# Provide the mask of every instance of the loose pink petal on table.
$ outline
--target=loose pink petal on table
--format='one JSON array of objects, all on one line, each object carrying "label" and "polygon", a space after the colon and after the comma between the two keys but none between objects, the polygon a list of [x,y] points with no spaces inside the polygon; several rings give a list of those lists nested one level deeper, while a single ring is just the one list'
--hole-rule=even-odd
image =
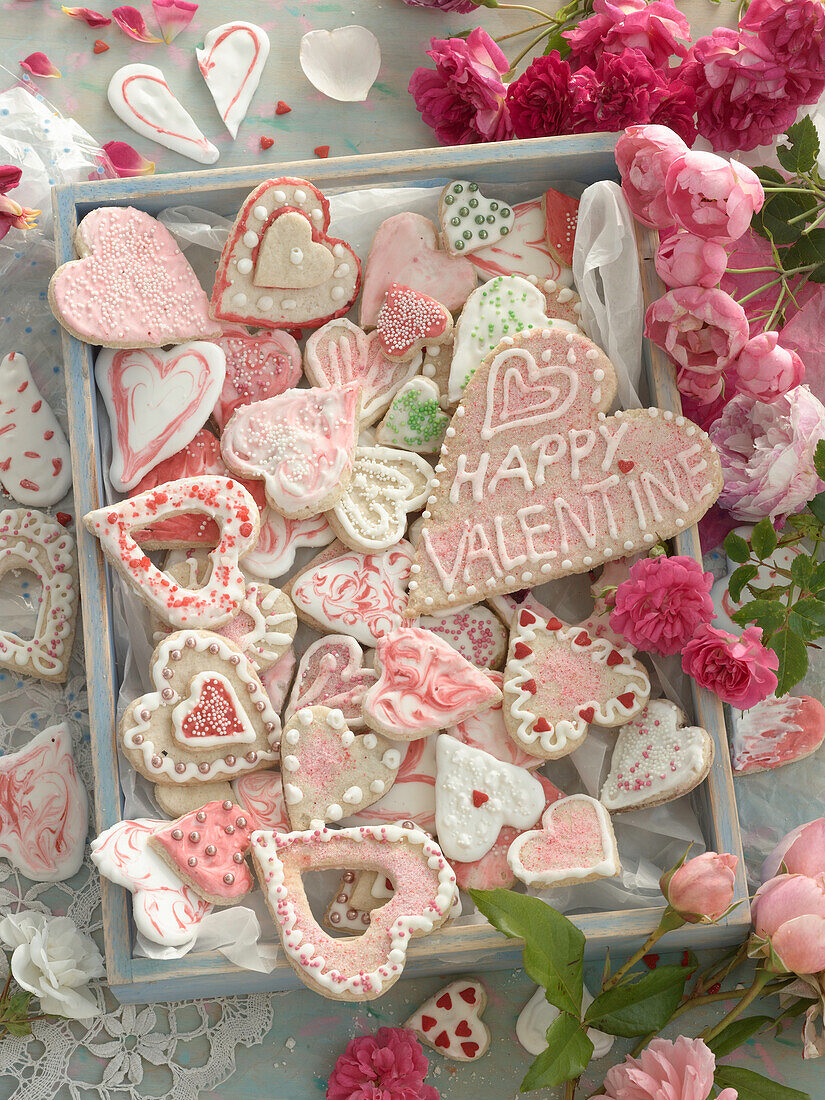
[{"label": "loose pink petal on table", "polygon": [[152,0],[152,5],[164,42],[169,44],[189,25],[199,5],[185,0]]},{"label": "loose pink petal on table", "polygon": [[21,67],[33,75],[40,78],[57,78],[61,76],[60,72],[54,65],[44,52],[36,52],[31,54],[20,62]]},{"label": "loose pink petal on table", "polygon": [[0,165],[0,194],[4,194],[18,186],[22,175],[22,170],[16,166],[5,164],[7,165]]},{"label": "loose pink petal on table", "polygon": [[111,24],[112,20],[107,16],[88,8],[82,7],[69,7],[63,6],[61,10],[65,14],[73,18],[84,21],[89,27],[96,28],[106,26]]},{"label": "loose pink petal on table", "polygon": [[113,141],[103,145],[103,149],[117,174],[120,178],[126,178],[151,174],[155,172],[155,164],[144,157],[128,143],[117,141]]},{"label": "loose pink petal on table", "polygon": [[112,10],[112,17],[117,24],[127,35],[136,40],[145,43],[156,43],[163,40],[149,33],[143,16],[136,8],[129,6],[123,6]]}]

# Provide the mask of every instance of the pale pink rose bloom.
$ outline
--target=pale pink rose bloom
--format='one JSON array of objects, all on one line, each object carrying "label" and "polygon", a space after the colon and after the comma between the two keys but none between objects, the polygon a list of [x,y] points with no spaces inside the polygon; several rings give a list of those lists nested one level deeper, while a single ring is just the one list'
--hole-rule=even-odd
[{"label": "pale pink rose bloom", "polygon": [[668,208],[674,221],[696,236],[724,244],[733,242],[742,236],[750,226],[752,215],[761,209],[764,202],[764,193],[761,182],[751,169],[735,161],[728,161],[714,153],[689,150],[671,163],[665,181],[665,191]]},{"label": "pale pink rose bloom", "polygon": [[720,919],[729,909],[733,899],[737,858],[727,853],[706,852],[686,862],[671,875],[664,875],[659,885],[665,897],[672,908],[689,923],[712,923]]},{"label": "pale pink rose bloom", "polygon": [[[628,1056],[623,1063],[613,1067],[607,1072],[604,1084],[605,1091],[591,1100],[706,1100],[712,1091],[715,1057],[703,1040],[680,1036],[674,1041],[654,1037],[638,1058]],[[737,1100],[737,1090],[728,1088],[721,1091],[717,1100]]]},{"label": "pale pink rose bloom", "polygon": [[690,398],[703,405],[709,405],[716,401],[722,394],[724,385],[724,377],[721,371],[699,372],[684,368],[679,368],[677,372],[677,386],[682,396]]},{"label": "pale pink rose bloom", "polygon": [[629,206],[636,219],[647,227],[662,228],[672,224],[673,219],[668,208],[664,190],[665,177],[672,162],[687,150],[687,146],[681,138],[668,127],[648,124],[629,126],[618,140],[615,152],[616,161],[622,178],[622,189]]},{"label": "pale pink rose bloom", "polygon": [[779,345],[779,332],[769,331],[752,337],[731,366],[732,380],[736,390],[763,402],[771,402],[783,394],[801,384],[805,376],[805,365],[797,353]]},{"label": "pale pink rose bloom", "polygon": [[727,252],[721,244],[703,239],[681,229],[661,241],[655,259],[656,270],[663,282],[670,288],[690,286],[708,288],[717,287],[728,264]]},{"label": "pale pink rose bloom", "polygon": [[800,974],[814,974],[825,970],[825,875],[820,874],[814,877],[798,874],[783,874],[771,879],[758,890],[751,904],[751,915],[756,936],[770,945],[787,971]]},{"label": "pale pink rose bloom", "polygon": [[724,292],[718,289],[689,286],[670,290],[664,296],[653,302],[647,311],[645,333],[655,344],[667,352],[679,367],[708,374],[721,372],[743,349],[748,339],[749,331],[747,318],[742,307]]},{"label": "pale pink rose bloom", "polygon": [[812,876],[825,873],[825,816],[799,826],[787,834],[768,856],[763,864],[761,874],[763,882],[775,876],[783,863],[788,873]]}]

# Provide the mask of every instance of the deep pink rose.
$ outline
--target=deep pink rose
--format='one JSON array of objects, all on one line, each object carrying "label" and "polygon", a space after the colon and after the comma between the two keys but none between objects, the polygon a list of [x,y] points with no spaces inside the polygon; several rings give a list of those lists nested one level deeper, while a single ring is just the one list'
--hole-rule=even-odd
[{"label": "deep pink rose", "polygon": [[428,8],[436,8],[442,11],[463,14],[469,14],[478,11],[478,4],[473,0],[404,0],[404,2],[411,6],[418,6]]},{"label": "deep pink rose", "polygon": [[779,345],[779,333],[770,331],[756,335],[749,340],[730,368],[732,381],[737,391],[763,402],[771,402],[803,382],[805,373],[805,366],[798,354]]},{"label": "deep pink rose", "polygon": [[760,627],[750,626],[738,637],[703,623],[682,651],[682,667],[696,682],[738,709],[747,710],[774,692],[778,683],[775,672],[778,667],[778,656],[761,644],[762,631]]},{"label": "deep pink rose", "polygon": [[820,0],[752,0],[740,21],[740,28],[753,32],[770,51],[776,61],[785,67],[791,94],[798,104],[814,104],[825,89],[825,7]]},{"label": "deep pink rose", "polygon": [[698,133],[695,119],[696,109],[696,94],[692,87],[680,79],[671,79],[668,84],[665,95],[661,102],[651,114],[650,119],[651,124],[669,127],[690,147],[694,144]]},{"label": "deep pink rose", "polygon": [[583,20],[572,30],[562,33],[571,45],[571,57],[577,68],[586,65],[594,67],[604,52],[618,54],[629,48],[639,50],[656,68],[666,68],[672,56],[683,58],[688,51],[682,40],[690,41],[690,28],[687,18],[679,11],[671,0],[652,0],[651,4],[642,0],[593,0],[593,15]]},{"label": "deep pink rose", "polygon": [[656,271],[667,287],[698,286],[708,289],[717,286],[727,266],[728,258],[726,250],[719,243],[702,239],[682,228],[662,240],[656,254],[655,263]]},{"label": "deep pink rose", "polygon": [[637,123],[645,123],[664,101],[667,91],[667,82],[662,73],[653,67],[640,50],[626,49],[620,54],[604,53],[595,68],[584,66],[572,76],[573,92],[573,125],[575,132],[617,131]]},{"label": "deep pink rose", "polygon": [[512,128],[505,102],[505,87],[500,77],[510,68],[507,59],[493,39],[482,28],[475,28],[466,39],[432,40],[428,54],[435,62],[435,70],[421,67],[415,70],[410,81],[409,90],[425,123],[431,127],[442,144],[453,145],[506,140],[512,136]]},{"label": "deep pink rose", "polygon": [[782,874],[771,879],[758,890],[752,902],[751,913],[755,935],[765,943],[766,954],[769,945],[786,971],[799,974],[814,974],[825,970],[825,875],[819,874],[813,877],[799,874]]},{"label": "deep pink rose", "polygon": [[22,175],[22,171],[19,167],[11,165],[0,165],[0,194],[5,194],[19,185]]},{"label": "deep pink rose", "polygon": [[704,573],[696,559],[685,556],[642,558],[630,568],[628,579],[618,585],[615,598],[615,607],[610,616],[610,627],[637,649],[667,655],[678,653],[693,635],[697,626],[714,618],[714,606],[710,594],[713,578],[712,573]]},{"label": "deep pink rose", "polygon": [[671,290],[661,298],[653,302],[647,311],[645,333],[655,344],[667,352],[680,367],[699,373],[718,374],[739,354],[747,341],[749,333],[747,318],[741,306],[721,290],[696,287],[683,287]]},{"label": "deep pink rose", "polygon": [[660,887],[669,905],[688,923],[714,923],[724,916],[732,904],[735,886],[735,873],[738,861],[735,856],[725,853],[706,852],[684,863],[672,873],[666,873],[660,881]]},{"label": "deep pink rose", "polygon": [[562,60],[556,50],[549,54],[535,58],[522,75],[512,82],[507,89],[507,105],[516,138],[528,138],[571,133],[572,113],[571,69],[567,62]]},{"label": "deep pink rose", "polygon": [[691,150],[674,160],[667,173],[665,185],[668,206],[674,220],[681,226],[697,236],[724,244],[730,243],[741,237],[749,227],[753,214],[761,209],[764,202],[764,193],[761,182],[752,170],[735,161],[727,161],[713,153]]},{"label": "deep pink rose", "polygon": [[799,103],[791,102],[787,94],[786,68],[776,61],[769,48],[754,36],[726,28],[718,28],[709,35],[697,40],[679,71],[680,77],[693,87],[696,93],[698,130],[716,149],[725,151],[748,150],[773,141],[777,134],[785,132],[795,119]]},{"label": "deep pink rose", "polygon": [[677,387],[681,395],[695,402],[700,406],[706,406],[714,404],[725,393],[725,377],[723,371],[694,371],[687,368],[677,368]]},{"label": "deep pink rose", "polygon": [[[604,1093],[596,1095],[591,1100],[707,1100],[713,1090],[713,1080],[716,1063],[714,1054],[701,1038],[693,1039],[681,1036],[674,1041],[658,1038],[653,1038],[637,1058],[628,1055],[624,1062],[610,1068],[605,1076]],[[718,1094],[717,1100],[737,1100],[737,1090],[727,1087]]]},{"label": "deep pink rose", "polygon": [[664,188],[664,181],[671,163],[687,149],[686,144],[671,130],[661,125],[639,125],[628,127],[617,141],[615,152],[616,161],[622,180],[622,190],[634,217],[644,225],[655,228],[664,228],[672,223],[672,217],[668,208]]},{"label": "deep pink rose", "polygon": [[429,1064],[421,1046],[414,1033],[410,1029],[381,1027],[375,1035],[365,1035],[349,1041],[344,1052],[338,1059],[329,1080],[325,1100],[439,1100],[439,1093],[434,1087],[424,1084]]},{"label": "deep pink rose", "polygon": [[762,865],[761,874],[763,882],[779,873],[782,863],[788,873],[810,876],[825,874],[825,816],[799,826],[786,835],[768,856]]}]

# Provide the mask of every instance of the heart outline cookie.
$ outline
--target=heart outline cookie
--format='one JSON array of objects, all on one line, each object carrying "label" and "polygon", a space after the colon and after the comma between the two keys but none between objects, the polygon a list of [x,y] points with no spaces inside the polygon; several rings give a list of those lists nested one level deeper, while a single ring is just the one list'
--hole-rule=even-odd
[{"label": "heart outline cookie", "polygon": [[249,106],[259,83],[270,49],[270,39],[260,26],[242,21],[234,21],[213,28],[205,35],[203,47],[195,50],[199,70],[207,86],[220,116],[232,138],[236,138],[239,126],[244,121]]},{"label": "heart outline cookie", "polygon": [[364,727],[361,703],[366,690],[377,680],[377,673],[370,667],[364,665],[364,654],[358,642],[348,635],[329,635],[311,644],[302,654],[288,703],[284,712],[284,720],[288,721],[302,707],[324,706],[342,711],[348,727],[353,731]]}]

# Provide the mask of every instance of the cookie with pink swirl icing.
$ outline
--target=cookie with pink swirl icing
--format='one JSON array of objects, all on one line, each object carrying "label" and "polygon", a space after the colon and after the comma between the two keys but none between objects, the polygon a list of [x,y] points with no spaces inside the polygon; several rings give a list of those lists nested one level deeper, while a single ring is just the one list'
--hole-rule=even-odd
[{"label": "cookie with pink swirl icing", "polygon": [[0,856],[28,878],[38,882],[58,882],[71,878],[82,866],[88,823],[88,801],[86,789],[76,769],[72,753],[71,732],[66,723],[41,730],[23,749],[0,756]]},{"label": "cookie with pink swirl icing", "polygon": [[226,324],[221,335],[212,340],[224,351],[226,358],[226,371],[223,385],[212,414],[219,429],[223,429],[238,407],[272,397],[298,385],[302,373],[301,349],[292,335],[281,330],[261,331],[252,335],[245,326]]},{"label": "cookie with pink swirl icing", "polygon": [[365,725],[360,706],[366,690],[377,680],[377,673],[370,667],[364,667],[364,654],[357,641],[347,635],[330,635],[315,642],[306,649],[301,658],[289,702],[284,713],[284,721],[288,720],[301,708],[321,705],[342,711],[348,727],[352,729],[360,729]]},{"label": "cookie with pink swirl icing", "polygon": [[209,317],[208,302],[193,270],[167,228],[143,211],[129,207],[103,206],[85,215],[76,232],[75,247],[80,259],[63,264],[51,278],[48,294],[52,312],[65,329],[81,341],[111,348],[154,348],[219,335],[220,327]]},{"label": "cookie with pink swirl icing", "polygon": [[332,542],[336,536],[324,514],[303,519],[290,519],[266,506],[261,512],[261,528],[256,545],[242,557],[240,564],[246,574],[268,580],[282,577],[290,571],[294,563],[296,551],[303,547],[322,547]]},{"label": "cookie with pink swirl icing", "polygon": [[170,947],[187,947],[196,939],[200,923],[212,910],[212,905],[204,900],[174,872],[147,843],[155,829],[163,827],[166,823],[158,820],[138,819],[120,821],[91,841],[91,857],[103,877],[129,890],[132,895],[132,914],[138,933],[151,942]]},{"label": "cookie with pink swirl icing", "polygon": [[253,829],[273,830],[277,832],[289,832],[290,826],[283,791],[283,784],[280,772],[268,769],[241,775],[232,781],[231,787],[235,800],[243,807],[252,823]]},{"label": "cookie with pink swirl icing", "polygon": [[473,666],[455,649],[432,632],[409,626],[400,626],[377,641],[374,661],[379,680],[366,692],[362,704],[362,711],[367,726],[395,740],[407,741],[428,736],[486,710],[501,700],[501,692],[485,674]]},{"label": "cookie with pink swirl icing", "polygon": [[263,479],[269,506],[288,518],[297,519],[314,516],[332,508],[346,490],[352,477],[361,401],[360,385],[353,383],[338,389],[293,389],[271,398],[238,408],[226,426],[221,439],[222,456],[230,470],[239,476]]},{"label": "cookie with pink swirl icing", "polygon": [[480,604],[459,611],[436,616],[421,616],[418,625],[433,632],[451,645],[478,669],[500,669],[503,665],[507,654],[508,634],[503,622],[492,609]]},{"label": "cookie with pink swirl icing", "polygon": [[69,446],[64,433],[52,409],[40,393],[26,358],[18,352],[10,352],[0,363],[0,483],[7,493],[22,505],[54,505],[65,496],[73,484]]},{"label": "cookie with pink swirl icing", "polygon": [[242,808],[227,800],[208,803],[153,831],[149,838],[148,844],[174,872],[203,899],[213,905],[231,905],[252,890],[253,880],[246,858],[253,826]]},{"label": "cookie with pink swirl icing", "polygon": [[615,877],[622,871],[610,816],[602,803],[586,795],[572,795],[553,803],[543,814],[540,829],[523,832],[511,845],[507,859],[516,877],[529,886],[540,888],[573,885],[598,879]]}]

